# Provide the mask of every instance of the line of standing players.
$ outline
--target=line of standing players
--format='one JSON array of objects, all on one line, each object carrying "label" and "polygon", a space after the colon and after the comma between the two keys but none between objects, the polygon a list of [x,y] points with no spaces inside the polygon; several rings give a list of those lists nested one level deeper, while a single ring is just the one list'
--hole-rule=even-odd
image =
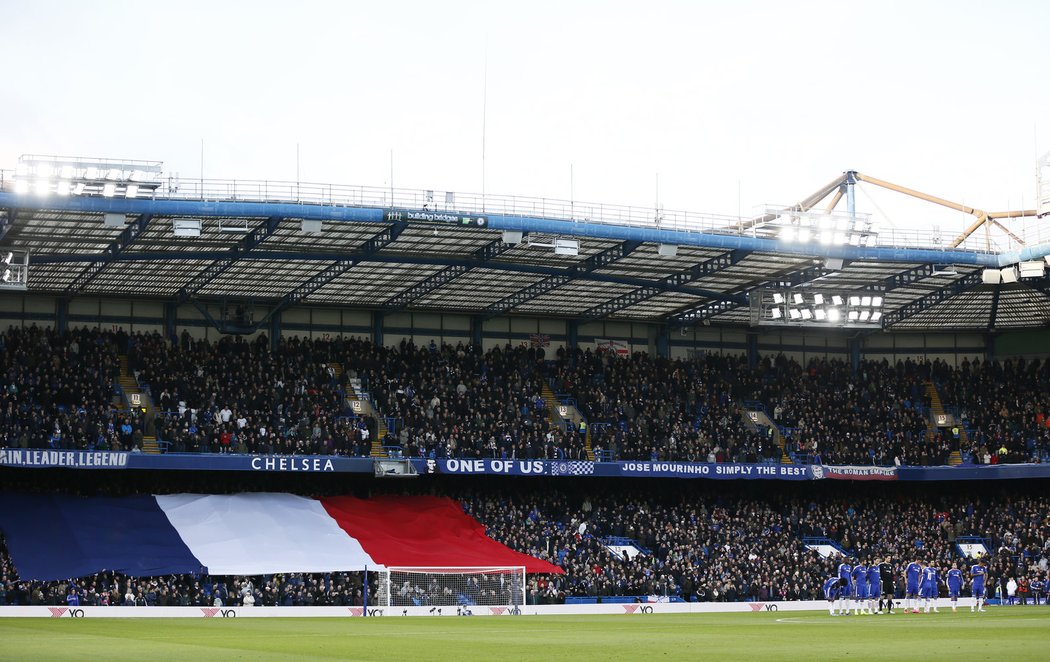
[{"label": "line of standing players", "polygon": [[[893,613],[894,601],[894,575],[889,559],[875,558],[852,566],[846,562],[839,564],[837,575],[829,578],[824,582],[823,589],[831,616],[855,614],[862,615]],[[904,613],[921,613],[938,612],[936,600],[939,596],[941,581],[939,569],[933,565],[920,563],[917,559],[908,564],[903,571],[905,583],[905,597],[903,607]],[[984,559],[980,559],[969,570],[973,599],[970,610],[984,612],[987,569]],[[966,581],[959,563],[954,563],[947,572],[943,581],[951,601],[953,612],[957,610],[959,596]]]}]

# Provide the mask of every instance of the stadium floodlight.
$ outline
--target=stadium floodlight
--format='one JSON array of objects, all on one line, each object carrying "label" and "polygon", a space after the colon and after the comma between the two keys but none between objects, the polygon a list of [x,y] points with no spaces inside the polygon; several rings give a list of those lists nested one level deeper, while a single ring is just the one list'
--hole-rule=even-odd
[{"label": "stadium floodlight", "polygon": [[858,296],[849,296],[849,306],[861,306],[861,298]]},{"label": "stadium floodlight", "polygon": [[862,310],[859,314],[859,321],[864,322],[868,321],[868,320],[870,316],[870,311],[866,310]]},{"label": "stadium floodlight", "polygon": [[861,305],[866,307],[872,305],[872,297],[870,296],[864,296],[862,297],[861,298]]},{"label": "stadium floodlight", "polygon": [[782,313],[781,308],[777,307],[773,307],[775,308],[770,309],[770,315],[771,319],[782,319]]},{"label": "stadium floodlight", "polygon": [[872,298],[871,305],[876,308],[882,307],[883,303],[883,296],[873,296]]},{"label": "stadium floodlight", "polygon": [[807,308],[803,308],[801,311],[802,318],[805,320],[809,320],[813,318],[813,313],[811,309]]},{"label": "stadium floodlight", "polygon": [[1018,280],[1018,272],[1016,267],[1011,266],[1000,270],[1003,283],[1016,283]]},{"label": "stadium floodlight", "polygon": [[795,293],[793,296],[793,300],[796,305],[800,305],[804,303],[804,298],[802,294],[800,293]]},{"label": "stadium floodlight", "polygon": [[815,318],[819,321],[825,321],[827,318],[827,314],[823,308],[817,308],[815,311]]},{"label": "stadium floodlight", "polygon": [[798,241],[805,243],[809,242],[811,237],[810,229],[806,228],[800,228],[798,231]]},{"label": "stadium floodlight", "polygon": [[1001,273],[999,269],[985,269],[982,273],[982,282],[985,284],[999,284],[1001,280]]},{"label": "stadium floodlight", "polygon": [[800,310],[796,308],[791,308],[789,311],[789,315],[791,319],[796,320],[801,319],[802,315]]},{"label": "stadium floodlight", "polygon": [[114,181],[119,181],[122,176],[122,171],[117,168],[109,168],[105,176],[106,179]]},{"label": "stadium floodlight", "polygon": [[813,295],[814,304],[819,305],[823,305],[825,301],[824,302],[824,297],[822,293],[817,293]]},{"label": "stadium floodlight", "polygon": [[839,322],[841,318],[840,311],[836,308],[829,308],[827,312],[828,320],[831,322]]},{"label": "stadium floodlight", "polygon": [[10,265],[14,257],[14,253],[10,251],[7,251],[2,261],[6,265]]},{"label": "stadium floodlight", "polygon": [[116,192],[116,185],[112,183],[105,183],[102,190],[102,195],[105,197],[113,197]]},{"label": "stadium floodlight", "polygon": [[125,197],[131,199],[137,197],[138,193],[138,186],[134,184],[129,184],[126,188]]},{"label": "stadium floodlight", "polygon": [[794,242],[797,237],[796,230],[792,227],[786,227],[781,231],[779,236],[781,240],[789,242]]},{"label": "stadium floodlight", "polygon": [[832,298],[832,304],[835,306],[839,306],[843,305],[843,298],[839,295],[833,295]]},{"label": "stadium floodlight", "polygon": [[1020,278],[1042,278],[1045,270],[1044,263],[1042,260],[1036,260],[1032,261],[1019,262]]},{"label": "stadium floodlight", "polygon": [[76,175],[74,166],[69,165],[65,165],[60,167],[59,172],[59,177],[65,180],[69,180],[73,179]]},{"label": "stadium floodlight", "polygon": [[859,315],[858,311],[854,310],[850,310],[852,311],[849,311],[847,317],[848,321],[857,321]]},{"label": "stadium floodlight", "polygon": [[774,292],[772,296],[773,302],[776,304],[783,304],[785,300],[783,294],[778,292]]},{"label": "stadium floodlight", "polygon": [[819,242],[826,245],[832,243],[833,237],[833,233],[829,231],[824,231],[819,234]]},{"label": "stadium floodlight", "polygon": [[845,233],[837,232],[833,235],[832,243],[839,245],[847,243],[847,237]]},{"label": "stadium floodlight", "polygon": [[884,314],[880,311],[876,311],[872,313],[871,320],[873,322],[879,322]]},{"label": "stadium floodlight", "polygon": [[72,191],[74,195],[80,195],[84,193],[86,186],[83,182],[79,182],[73,186],[73,190]]},{"label": "stadium floodlight", "polygon": [[29,182],[23,179],[18,179],[15,183],[15,193],[20,194],[25,194],[29,192]]},{"label": "stadium floodlight", "polygon": [[50,183],[48,179],[39,179],[35,181],[34,192],[38,195],[48,195],[50,188]]},{"label": "stadium floodlight", "polygon": [[63,196],[69,196],[71,189],[70,182],[66,180],[60,180],[56,186],[56,194]]}]

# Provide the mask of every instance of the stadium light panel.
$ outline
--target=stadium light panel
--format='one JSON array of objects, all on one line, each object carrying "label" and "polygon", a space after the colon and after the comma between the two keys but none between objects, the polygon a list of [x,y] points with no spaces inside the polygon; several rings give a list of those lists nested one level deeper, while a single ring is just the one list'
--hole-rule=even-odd
[{"label": "stadium light panel", "polygon": [[801,311],[802,318],[805,320],[809,320],[813,318],[813,313],[811,309],[807,308],[803,308]]},{"label": "stadium light panel", "polygon": [[836,232],[834,235],[832,242],[837,245],[844,244],[846,243],[846,233]]},{"label": "stadium light panel", "polygon": [[86,186],[84,183],[77,183],[73,188],[73,194],[80,195],[84,193]]},{"label": "stadium light panel", "polygon": [[13,252],[9,251],[5,254],[5,255],[2,261],[4,265],[10,265],[12,260],[14,256]]},{"label": "stadium light panel", "polygon": [[101,178],[101,174],[99,169],[95,167],[88,167],[85,172],[85,179],[92,180],[97,180]]},{"label": "stadium light panel", "polygon": [[824,302],[824,297],[822,293],[817,293],[815,294],[814,295],[814,303],[817,305],[823,305],[825,301]]},{"label": "stadium light panel", "polygon": [[785,300],[783,295],[780,292],[774,293],[772,297],[775,304],[783,304]]},{"label": "stadium light panel", "polygon": [[794,320],[801,319],[802,315],[800,310],[792,307],[789,311],[790,318]]},{"label": "stadium light panel", "polygon": [[811,237],[810,229],[804,228],[800,228],[798,232],[798,241],[805,243],[810,241]]},{"label": "stadium light panel", "polygon": [[29,182],[23,179],[20,179],[15,182],[15,192],[19,194],[24,194],[29,192]]},{"label": "stadium light panel", "polygon": [[826,245],[831,243],[833,238],[833,233],[828,231],[820,232],[819,238],[819,242]]},{"label": "stadium light panel", "polygon": [[997,269],[985,269],[982,273],[982,282],[985,284],[999,284],[1001,280],[1001,272]]},{"label": "stadium light panel", "polygon": [[30,170],[28,164],[21,161],[16,167],[16,177],[26,177],[30,175]]},{"label": "stadium light panel", "polygon": [[840,306],[843,305],[843,299],[841,296],[837,295],[833,295],[832,298],[832,304],[836,306]]},{"label": "stadium light panel", "polygon": [[821,216],[818,221],[818,227],[821,229],[831,229],[834,224],[834,220],[829,216]]},{"label": "stadium light panel", "polygon": [[872,297],[870,296],[864,296],[862,297],[861,298],[861,305],[866,307],[872,305]]},{"label": "stadium light panel", "polygon": [[105,197],[114,197],[116,190],[116,185],[112,183],[107,183],[103,186],[102,195]]},{"label": "stadium light panel", "polygon": [[878,308],[883,305],[883,297],[879,296],[873,296],[871,304],[873,307]]},{"label": "stadium light panel", "polygon": [[788,227],[781,230],[780,235],[780,239],[784,241],[791,242],[795,241],[797,236],[794,227]]},{"label": "stadium light panel", "polygon": [[1001,269],[1001,277],[1003,283],[1016,283],[1018,280],[1018,273],[1016,267],[1010,267]]},{"label": "stadium light panel", "polygon": [[69,181],[64,180],[60,180],[56,186],[56,193],[61,196],[66,196],[70,194],[71,186]]},{"label": "stadium light panel", "polygon": [[841,317],[840,311],[836,308],[829,308],[827,312],[828,320],[832,322],[836,322],[840,321]]},{"label": "stadium light panel", "polygon": [[866,310],[864,310],[859,312],[859,321],[864,322],[868,321],[868,320],[870,316],[870,312]]},{"label": "stadium light panel", "polygon": [[849,297],[849,304],[852,306],[857,306],[861,305],[860,301],[861,301],[860,297],[858,296],[853,296]]},{"label": "stadium light panel", "polygon": [[779,307],[775,307],[770,310],[771,319],[781,319],[782,315],[781,309]]},{"label": "stadium light panel", "polygon": [[45,179],[38,179],[35,183],[34,191],[38,195],[47,195],[50,189],[50,184],[49,180]]},{"label": "stadium light panel", "polygon": [[872,322],[876,322],[880,321],[883,315],[884,314],[880,311],[876,311],[872,313],[871,320]]},{"label": "stadium light panel", "polygon": [[827,314],[823,308],[819,308],[815,310],[815,316],[816,320],[821,321],[827,321]]},{"label": "stadium light panel", "polygon": [[125,197],[131,199],[136,198],[138,193],[138,186],[133,184],[126,186]]},{"label": "stadium light panel", "polygon": [[804,303],[804,298],[802,294],[800,293],[795,293],[793,296],[793,300],[796,305],[800,305]]},{"label": "stadium light panel", "polygon": [[122,174],[120,170],[115,168],[110,168],[106,173],[105,178],[109,180],[116,181],[120,179]]},{"label": "stadium light panel", "polygon": [[858,317],[858,311],[854,310],[850,310],[847,317],[849,321],[857,321]]},{"label": "stadium light panel", "polygon": [[76,176],[75,170],[72,166],[68,165],[60,167],[60,172],[59,176],[63,179],[68,180],[72,179]]}]

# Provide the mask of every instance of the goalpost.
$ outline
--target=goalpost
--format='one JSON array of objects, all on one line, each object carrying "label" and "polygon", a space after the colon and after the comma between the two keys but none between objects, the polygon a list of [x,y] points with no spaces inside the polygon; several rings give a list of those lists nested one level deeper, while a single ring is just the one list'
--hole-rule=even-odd
[{"label": "goalpost", "polygon": [[472,607],[507,607],[509,613],[520,614],[525,602],[525,568],[521,566],[493,566],[489,567],[390,567],[380,572],[377,603],[389,607],[454,607],[468,610]]}]

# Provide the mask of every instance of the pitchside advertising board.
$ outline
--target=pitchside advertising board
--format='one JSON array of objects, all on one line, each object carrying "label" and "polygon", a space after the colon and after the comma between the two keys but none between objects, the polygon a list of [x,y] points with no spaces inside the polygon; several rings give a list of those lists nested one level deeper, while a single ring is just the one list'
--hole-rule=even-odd
[{"label": "pitchside advertising board", "polygon": [[[687,613],[766,613],[819,611],[826,614],[828,602],[824,601],[776,602],[676,603],[657,602],[620,604],[528,605],[517,607],[512,606],[380,607],[170,607],[108,607],[86,606],[78,607],[50,606],[0,607],[0,617],[37,618],[222,618],[316,617],[428,617],[570,615],[596,614],[641,617],[654,614]],[[951,605],[948,598],[940,598],[935,601],[938,607],[948,609]]]},{"label": "pitchside advertising board", "polygon": [[[895,467],[726,463],[697,463],[662,461],[595,462],[581,460],[416,458],[411,460],[417,474],[579,477],[636,477],[732,480],[904,480],[909,481],[1010,479],[1050,477],[1050,464],[942,467]],[[323,456],[173,454],[157,455],[123,452],[25,449],[0,449],[0,466],[34,468],[67,468],[71,469],[225,471],[292,473],[374,473],[375,459]]]}]

